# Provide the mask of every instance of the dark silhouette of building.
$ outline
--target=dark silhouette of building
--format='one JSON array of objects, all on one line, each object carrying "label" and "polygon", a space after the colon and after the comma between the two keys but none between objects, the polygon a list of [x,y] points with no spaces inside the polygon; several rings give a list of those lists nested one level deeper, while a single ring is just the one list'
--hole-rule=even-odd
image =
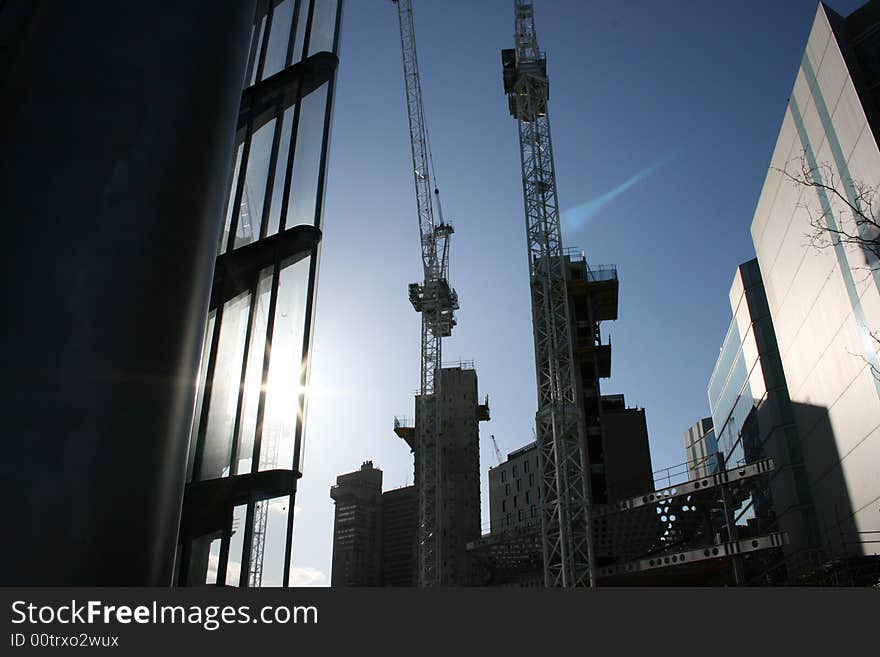
[{"label": "dark silhouette of building", "polygon": [[335,508],[331,586],[337,587],[352,586],[378,586],[382,584],[383,537],[382,471],[373,467],[372,461],[365,461],[358,471],[338,476],[336,485],[331,488],[331,497],[335,502]]},{"label": "dark silhouette of building", "polygon": [[403,587],[412,587],[417,585],[417,573],[416,569],[418,506],[417,492],[414,485],[387,491],[382,494],[382,582],[384,586]]},{"label": "dark silhouette of building", "polygon": [[603,438],[602,452],[606,473],[608,496],[608,503],[612,504],[622,499],[644,493],[653,489],[654,481],[645,412],[643,408],[627,407],[624,394],[602,395],[601,399]]},{"label": "dark silhouette of building", "polygon": [[[644,408],[626,408],[624,395],[601,396],[603,432],[602,450],[593,453],[605,465],[604,472],[610,503],[651,490],[654,485]],[[507,461],[488,469],[490,532],[499,533],[514,528],[540,527],[540,515],[538,511],[541,495],[536,443],[532,442],[508,454]]]},{"label": "dark silhouette of building", "polygon": [[[479,576],[467,550],[468,543],[480,537],[479,422],[490,420],[488,397],[479,398],[476,373],[470,361],[456,366],[445,367],[440,370],[442,395],[441,412],[443,418],[442,439],[438,485],[440,492],[437,512],[442,529],[440,538],[441,570],[439,581],[443,586],[468,586],[479,582]],[[417,450],[416,429],[404,419],[395,418],[395,433],[404,440],[413,452],[417,487],[420,455]],[[416,414],[421,405],[416,395]],[[415,427],[419,426],[417,414]]]},{"label": "dark silhouette of building", "polygon": [[4,377],[1,483],[8,508],[4,523],[15,540],[3,540],[0,580],[3,585],[164,585],[171,584],[198,364],[235,135],[255,0],[225,3],[185,2],[163,5],[96,0],[86,3],[11,0],[0,5],[0,181],[0,214],[5,222],[1,263],[15,311],[5,314],[2,366]]},{"label": "dark silhouette of building", "polygon": [[341,0],[246,0],[230,3],[185,2],[158,8],[153,3],[8,1],[0,7],[0,73],[2,142],[0,212],[10,220],[2,260],[8,280],[19,280],[2,367],[14,389],[5,393],[2,480],[15,501],[7,518],[17,540],[4,543],[0,580],[4,584],[143,585],[289,583],[293,506],[302,448],[306,381]]},{"label": "dark silhouette of building", "polygon": [[417,491],[414,485],[382,492],[382,471],[373,467],[373,463],[367,460],[358,471],[338,476],[336,485],[332,486],[330,493],[335,505],[331,583],[332,587],[379,586],[411,587],[417,584],[416,572]]}]

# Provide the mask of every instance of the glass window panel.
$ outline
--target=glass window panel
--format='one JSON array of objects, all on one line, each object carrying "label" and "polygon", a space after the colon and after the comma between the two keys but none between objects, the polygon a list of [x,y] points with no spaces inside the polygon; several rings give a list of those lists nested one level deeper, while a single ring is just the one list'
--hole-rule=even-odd
[{"label": "glass window panel", "polygon": [[293,443],[297,417],[297,403],[299,391],[306,301],[310,258],[304,258],[298,262],[282,266],[280,276],[267,386],[259,471],[277,468],[291,469],[293,461]]},{"label": "glass window panel", "polygon": [[242,474],[250,471],[252,461],[253,445],[262,380],[263,365],[271,290],[273,268],[269,267],[261,271],[256,298],[256,306],[245,374],[241,418],[240,422],[238,460],[235,474]]},{"label": "glass window panel", "polygon": [[230,188],[229,187],[226,209],[226,215],[224,229],[221,234],[218,246],[218,254],[222,254],[225,250],[229,235],[234,208],[234,201],[237,187],[243,152],[243,144],[239,144],[237,150]]},{"label": "glass window panel", "polygon": [[305,29],[308,20],[310,0],[299,0],[299,8],[297,18],[297,22],[292,59],[292,64],[301,61],[304,41]]},{"label": "glass window panel", "polygon": [[314,225],[324,127],[325,110],[328,86],[327,83],[307,96],[301,101],[301,109],[297,132],[290,199],[286,227],[305,224]]},{"label": "glass window panel", "polygon": [[205,582],[205,584],[216,584],[217,580],[219,560],[221,544],[221,539],[214,539],[211,543],[209,553],[207,575]]},{"label": "glass window panel", "polygon": [[256,40],[251,42],[251,53],[248,65],[248,72],[246,78],[247,82],[247,86],[251,86],[256,82],[257,76],[257,71],[259,67],[260,50],[262,46],[263,36],[265,31],[266,21],[266,14],[264,13],[260,22],[260,28],[257,33]]},{"label": "glass window panel", "polygon": [[189,586],[201,586],[208,583],[216,583],[218,561],[211,559],[214,545],[214,540],[210,534],[193,539],[190,544],[190,553],[189,564],[185,584]]},{"label": "glass window panel", "polygon": [[190,441],[187,474],[187,482],[192,480],[193,457],[196,449],[199,424],[201,416],[205,387],[205,381],[210,353],[210,347],[213,334],[216,311],[210,311],[202,344],[202,353],[196,385],[196,395]]},{"label": "glass window panel", "polygon": [[315,5],[309,44],[309,55],[322,51],[333,51],[338,4],[338,0],[315,0]]},{"label": "glass window panel", "polygon": [[277,233],[279,228],[286,173],[295,108],[292,106],[285,111],[283,118],[283,126],[274,178],[267,232],[267,236]]},{"label": "glass window panel", "polygon": [[[258,502],[256,508],[253,546],[252,551],[254,566],[251,572],[260,572],[260,577],[258,583],[255,577],[252,584],[264,587],[279,587],[283,585],[283,572],[289,509],[289,496],[284,496]],[[258,568],[259,547],[261,543],[263,547],[262,556],[262,569]]]},{"label": "glass window panel", "polygon": [[287,51],[292,27],[294,0],[284,0],[274,8],[262,79],[266,79],[285,68]]},{"label": "glass window panel", "polygon": [[223,308],[215,368],[214,372],[201,465],[197,480],[205,480],[228,476],[232,433],[237,403],[246,329],[250,304],[250,292],[245,292],[226,303]]},{"label": "glass window panel", "polygon": [[259,129],[253,136],[250,151],[244,188],[241,201],[240,212],[234,248],[238,248],[259,239],[259,235],[269,168],[271,164],[270,160],[276,120],[274,118]]},{"label": "glass window panel", "polygon": [[246,515],[247,505],[239,505],[234,508],[232,524],[232,535],[230,541],[230,547],[226,572],[225,584],[229,586],[239,586],[244,543],[243,536],[245,532]]}]

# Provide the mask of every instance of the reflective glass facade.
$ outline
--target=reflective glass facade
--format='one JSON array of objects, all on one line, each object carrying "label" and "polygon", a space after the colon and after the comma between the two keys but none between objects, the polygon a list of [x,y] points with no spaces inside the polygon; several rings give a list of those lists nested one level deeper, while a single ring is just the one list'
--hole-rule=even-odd
[{"label": "reflective glass facade", "polygon": [[773,458],[774,469],[766,484],[746,499],[734,514],[742,536],[781,530],[788,532],[790,541],[786,556],[800,552],[816,542],[815,520],[798,436],[760,270],[756,259],[738,267],[730,293],[733,318],[708,385],[708,393],[717,446],[726,470],[764,458]]},{"label": "reflective glass facade", "polygon": [[294,498],[297,478],[302,475],[303,430],[322,209],[342,0],[259,0],[251,32],[251,40],[224,215],[194,411],[186,496],[177,565],[179,583],[193,585],[288,586],[290,582]]}]

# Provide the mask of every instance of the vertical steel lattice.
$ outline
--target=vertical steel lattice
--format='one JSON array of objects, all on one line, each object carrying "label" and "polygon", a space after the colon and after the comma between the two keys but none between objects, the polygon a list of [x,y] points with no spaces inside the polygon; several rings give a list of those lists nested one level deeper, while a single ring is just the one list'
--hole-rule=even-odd
[{"label": "vertical steel lattice", "polygon": [[581,586],[594,584],[594,564],[591,525],[589,513],[590,493],[582,412],[577,402],[566,281],[566,266],[563,252],[548,110],[549,83],[546,73],[546,60],[538,48],[531,1],[514,0],[516,19],[516,79],[511,91],[516,100],[511,105],[518,122],[529,260],[538,393],[537,438],[542,490],[542,546],[546,586]]},{"label": "vertical steel lattice", "polygon": [[442,425],[440,395],[440,371],[442,359],[442,337],[449,335],[454,324],[453,312],[457,307],[457,298],[447,282],[448,260],[448,239],[452,231],[449,226],[434,224],[429,164],[430,154],[421,94],[411,0],[394,0],[398,7],[405,86],[421,244],[424,283],[410,285],[410,300],[422,316],[421,345],[421,376],[416,429],[416,450],[418,503],[418,582],[423,587],[443,584],[441,554],[442,454],[441,445]]}]

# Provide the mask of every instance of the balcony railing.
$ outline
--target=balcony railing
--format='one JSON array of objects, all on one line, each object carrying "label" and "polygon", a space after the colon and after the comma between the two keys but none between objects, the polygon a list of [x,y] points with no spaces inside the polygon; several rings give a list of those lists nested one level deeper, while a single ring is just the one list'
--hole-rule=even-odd
[{"label": "balcony railing", "polygon": [[617,279],[617,269],[615,265],[600,265],[600,266],[588,268],[585,274],[586,280],[589,282],[594,282],[613,281]]}]

